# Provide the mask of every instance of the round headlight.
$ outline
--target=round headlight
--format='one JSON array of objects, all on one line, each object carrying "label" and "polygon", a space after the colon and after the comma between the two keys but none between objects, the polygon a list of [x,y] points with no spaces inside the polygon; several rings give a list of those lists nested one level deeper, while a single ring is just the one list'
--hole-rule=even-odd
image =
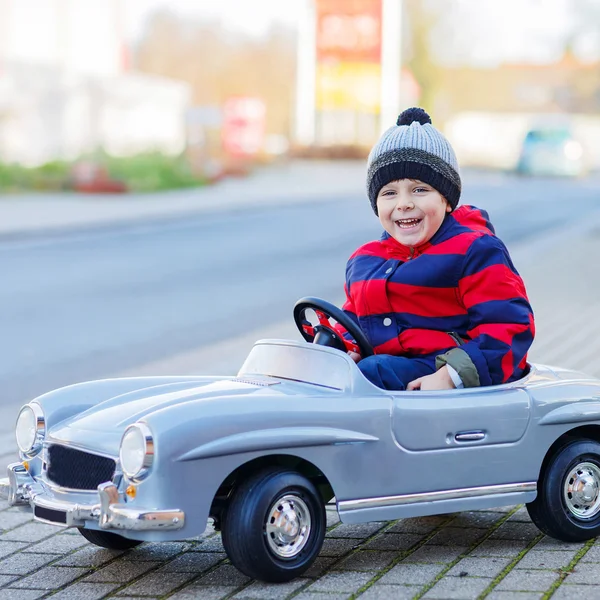
[{"label": "round headlight", "polygon": [[144,477],[152,465],[154,454],[154,447],[152,435],[149,429],[146,425],[139,423],[129,426],[126,430],[121,441],[120,454],[120,461],[123,472],[129,479],[140,479]]},{"label": "round headlight", "polygon": [[36,454],[41,449],[43,440],[45,433],[45,422],[43,412],[40,406],[36,403],[25,405],[20,411],[17,419],[15,431],[17,444],[20,451],[25,454],[30,455]]}]

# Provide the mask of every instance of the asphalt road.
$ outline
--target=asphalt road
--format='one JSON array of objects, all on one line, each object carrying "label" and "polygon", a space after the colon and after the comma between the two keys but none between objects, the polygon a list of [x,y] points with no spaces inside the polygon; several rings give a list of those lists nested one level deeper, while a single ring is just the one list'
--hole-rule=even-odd
[{"label": "asphalt road", "polygon": [[[122,374],[218,372],[217,364],[231,370],[255,338],[295,336],[290,310],[297,297],[314,293],[339,303],[345,260],[356,245],[379,234],[378,223],[363,197],[357,196],[264,210],[223,207],[222,213],[163,224],[144,224],[116,229],[0,242],[0,264],[3,276],[1,320],[4,344],[0,345],[0,453],[15,449],[13,425],[18,405],[39,392],[77,380]],[[320,556],[306,576],[281,586],[249,581],[227,562],[219,536],[209,529],[201,538],[180,542],[148,543],[123,554],[90,546],[77,532],[31,521],[31,515],[0,504],[0,599],[138,597],[186,600],[193,598],[327,600],[407,598],[481,600],[593,598],[600,581],[600,542],[564,544],[543,535],[530,521],[524,507],[507,507],[383,523],[341,525],[334,510],[328,509],[328,533]],[[600,181],[521,180],[482,175],[466,178],[464,200],[487,208],[524,276],[536,315],[537,333],[531,360],[580,369],[599,377],[600,320],[597,309],[600,286],[597,263],[600,245]],[[16,457],[0,454],[2,466]]]},{"label": "asphalt road", "polygon": [[[18,405],[49,389],[83,380],[110,376],[200,348],[218,347],[218,343],[290,319],[293,303],[306,294],[340,301],[346,258],[359,244],[380,235],[379,223],[362,194],[341,198],[324,197],[322,202],[286,205],[284,188],[279,208],[229,208],[224,198],[222,212],[163,223],[150,223],[49,237],[38,237],[0,242],[3,283],[0,294],[3,343],[0,347],[0,387],[4,399],[0,411],[0,433],[11,430]],[[530,180],[497,175],[477,175],[466,179],[463,201],[488,209],[498,233],[511,248],[585,220],[600,209],[600,181]]]}]

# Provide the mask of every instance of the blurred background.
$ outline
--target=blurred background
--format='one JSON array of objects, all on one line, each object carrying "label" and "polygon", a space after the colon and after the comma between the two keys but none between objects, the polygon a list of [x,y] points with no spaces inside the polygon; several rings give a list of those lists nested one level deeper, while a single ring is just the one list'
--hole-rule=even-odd
[{"label": "blurred background", "polygon": [[0,263],[3,275],[0,363],[7,441],[19,404],[51,388],[93,378],[154,373],[234,373],[255,339],[267,336],[300,338],[290,321],[294,301],[304,295],[316,295],[341,304],[345,262],[356,246],[379,235],[380,229],[364,194],[365,159],[371,146],[405,107],[422,105],[453,144],[462,167],[464,201],[486,208],[525,278],[538,320],[538,336],[530,358],[578,368],[599,376],[598,256],[600,245],[600,0],[219,0],[0,0]]},{"label": "blurred background", "polygon": [[[232,173],[246,173],[253,165],[287,157],[364,157],[382,129],[393,124],[401,107],[421,104],[453,142],[462,165],[532,173],[543,171],[577,176],[600,167],[600,116],[600,5],[598,0],[479,0],[272,0],[207,2],[143,0],[0,0],[0,184],[4,189],[18,187],[55,188],[94,178],[93,169],[100,169],[129,188],[150,190],[192,185]],[[37,167],[38,173],[20,172],[18,167]]]}]

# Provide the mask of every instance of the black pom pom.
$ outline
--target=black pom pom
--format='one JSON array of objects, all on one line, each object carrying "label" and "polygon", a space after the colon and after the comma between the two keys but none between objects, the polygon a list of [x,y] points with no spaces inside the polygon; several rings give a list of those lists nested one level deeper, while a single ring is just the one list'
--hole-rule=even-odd
[{"label": "black pom pom", "polygon": [[399,116],[396,123],[398,126],[405,125],[409,125],[414,122],[417,122],[423,125],[427,123],[431,124],[432,122],[430,117],[427,112],[422,109],[423,108],[414,107],[404,110]]}]

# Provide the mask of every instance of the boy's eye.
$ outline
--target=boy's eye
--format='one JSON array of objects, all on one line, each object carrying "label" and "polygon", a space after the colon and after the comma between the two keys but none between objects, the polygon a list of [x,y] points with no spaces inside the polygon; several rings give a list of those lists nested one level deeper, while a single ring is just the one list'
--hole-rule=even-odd
[{"label": "boy's eye", "polygon": [[416,193],[423,193],[428,191],[428,188],[422,187],[418,187],[413,190]]},{"label": "boy's eye", "polygon": [[392,190],[387,190],[381,193],[382,196],[388,196],[393,195],[396,193]]}]

